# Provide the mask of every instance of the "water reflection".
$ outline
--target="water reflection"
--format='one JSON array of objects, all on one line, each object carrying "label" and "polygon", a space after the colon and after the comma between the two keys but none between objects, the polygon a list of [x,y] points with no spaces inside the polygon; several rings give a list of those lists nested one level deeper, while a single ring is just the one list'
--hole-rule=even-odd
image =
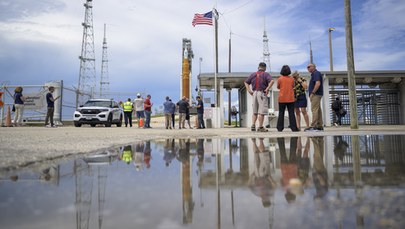
[{"label": "water reflection", "polygon": [[376,228],[386,227],[403,228],[405,224],[403,217],[405,210],[405,136],[348,136],[230,139],[168,139],[153,141],[136,141],[132,144],[90,155],[83,158],[61,163],[56,162],[39,164],[13,171],[1,171],[0,194],[0,221],[3,228],[212,228],[247,228],[253,226],[260,228],[286,228],[290,227],[311,228],[351,228],[355,227]]}]

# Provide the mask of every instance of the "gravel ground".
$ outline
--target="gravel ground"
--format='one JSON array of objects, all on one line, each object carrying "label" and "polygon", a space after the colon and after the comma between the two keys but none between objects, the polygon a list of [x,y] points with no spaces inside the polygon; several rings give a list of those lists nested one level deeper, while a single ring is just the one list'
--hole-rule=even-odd
[{"label": "gravel ground", "polygon": [[7,170],[24,166],[34,163],[49,160],[54,160],[60,158],[68,158],[100,150],[132,143],[136,140],[146,140],[176,138],[241,138],[264,137],[316,136],[337,135],[374,135],[378,134],[405,135],[405,126],[360,126],[358,130],[351,130],[350,127],[327,127],[324,132],[293,132],[289,129],[286,129],[282,132],[278,132],[275,128],[271,128],[267,133],[252,132],[249,128],[228,128],[230,127],[215,129],[184,129],[166,130],[160,122],[150,124],[154,127],[150,129],[135,128],[113,127],[112,128],[83,126],[79,129],[72,126],[64,126],[56,128],[32,127],[0,127],[0,170]]}]

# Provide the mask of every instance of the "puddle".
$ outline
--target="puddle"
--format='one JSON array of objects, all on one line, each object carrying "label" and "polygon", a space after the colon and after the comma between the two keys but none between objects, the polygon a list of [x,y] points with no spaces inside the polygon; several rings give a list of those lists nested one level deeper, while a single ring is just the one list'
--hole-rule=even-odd
[{"label": "puddle", "polygon": [[137,141],[132,144],[60,164],[41,164],[3,175],[0,182],[0,220],[2,228],[81,228],[248,228],[253,226],[257,228],[353,228],[357,227],[372,228],[404,228],[405,198],[405,136],[387,135],[383,136],[369,135],[365,136],[345,136],[239,139],[179,139],[148,141]]}]

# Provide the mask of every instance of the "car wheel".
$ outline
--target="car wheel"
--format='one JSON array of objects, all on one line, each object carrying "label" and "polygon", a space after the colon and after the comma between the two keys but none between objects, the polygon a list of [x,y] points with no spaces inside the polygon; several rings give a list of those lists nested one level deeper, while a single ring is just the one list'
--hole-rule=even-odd
[{"label": "car wheel", "polygon": [[122,125],[122,118],[123,120],[122,115],[120,115],[119,121],[116,123],[117,127],[121,127]]},{"label": "car wheel", "polygon": [[107,121],[105,124],[105,127],[111,127],[112,121],[112,114],[109,114]]},{"label": "car wheel", "polygon": [[81,125],[79,122],[74,122],[74,126],[77,127],[81,127],[82,123]]}]

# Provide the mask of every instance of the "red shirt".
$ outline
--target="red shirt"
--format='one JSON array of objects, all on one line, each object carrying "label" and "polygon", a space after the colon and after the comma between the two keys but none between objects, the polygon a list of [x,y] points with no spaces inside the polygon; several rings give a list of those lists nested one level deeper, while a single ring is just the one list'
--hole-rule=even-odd
[{"label": "red shirt", "polygon": [[281,103],[291,103],[295,101],[294,92],[294,80],[292,77],[288,76],[280,76],[278,79],[277,83],[277,87],[280,91],[279,92],[278,102]]},{"label": "red shirt", "polygon": [[146,98],[144,102],[144,110],[147,111],[151,111],[151,103],[149,98]]}]

